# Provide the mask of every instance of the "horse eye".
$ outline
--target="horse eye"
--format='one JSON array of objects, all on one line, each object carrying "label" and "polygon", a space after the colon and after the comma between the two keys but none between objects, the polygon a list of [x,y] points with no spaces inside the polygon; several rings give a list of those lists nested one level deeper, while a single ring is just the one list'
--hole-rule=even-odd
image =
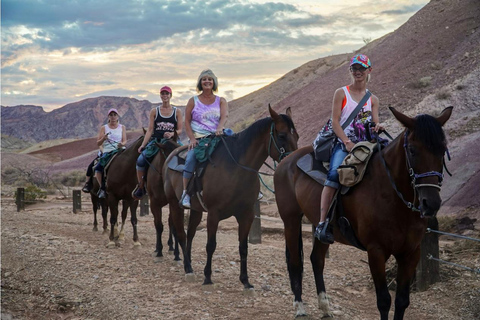
[{"label": "horse eye", "polygon": [[279,135],[278,133],[278,138],[281,140],[286,140],[286,136],[288,136],[284,133],[280,133]]},{"label": "horse eye", "polygon": [[415,154],[415,148],[413,146],[409,146],[409,152],[411,156],[414,156]]}]

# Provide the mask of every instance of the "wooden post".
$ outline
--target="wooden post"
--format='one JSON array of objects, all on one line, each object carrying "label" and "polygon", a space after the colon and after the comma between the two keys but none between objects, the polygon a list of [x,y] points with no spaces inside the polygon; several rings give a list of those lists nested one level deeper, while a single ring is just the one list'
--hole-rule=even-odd
[{"label": "wooden post", "polygon": [[19,212],[21,210],[25,210],[25,189],[23,188],[17,188],[16,201],[17,208],[17,212]]},{"label": "wooden post", "polygon": [[147,195],[143,197],[142,198],[140,201],[140,216],[145,216],[149,214],[149,199]]},{"label": "wooden post", "polygon": [[249,243],[256,244],[260,244],[261,242],[261,217],[260,206],[260,202],[257,200],[254,205],[254,219],[251,226],[249,234]]},{"label": "wooden post", "polygon": [[[439,259],[439,247],[438,234],[433,232],[425,234],[421,244],[421,253],[420,260],[417,266],[416,273],[416,289],[419,291],[426,291],[430,285],[440,280],[439,269],[439,261],[428,259],[430,255],[434,258]],[[433,230],[438,230],[438,221],[436,217],[433,217],[428,219],[427,227]]]},{"label": "wooden post", "polygon": [[73,212],[76,213],[81,211],[81,190],[73,190]]}]

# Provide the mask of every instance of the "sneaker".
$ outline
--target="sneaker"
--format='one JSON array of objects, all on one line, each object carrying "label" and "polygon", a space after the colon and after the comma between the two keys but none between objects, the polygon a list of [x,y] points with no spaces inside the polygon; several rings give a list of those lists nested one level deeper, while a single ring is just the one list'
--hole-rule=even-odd
[{"label": "sneaker", "polygon": [[333,234],[329,225],[324,222],[320,222],[322,223],[319,223],[315,230],[314,235],[319,241],[325,244],[333,244],[334,242],[334,238]]},{"label": "sneaker", "polygon": [[106,191],[102,189],[99,189],[98,193],[97,194],[97,195],[99,199],[103,199],[106,198]]},{"label": "sneaker", "polygon": [[181,200],[180,198],[181,205],[185,208],[190,209],[191,206],[190,201],[190,196],[186,193],[185,192],[182,196]]},{"label": "sneaker", "polygon": [[92,184],[90,182],[90,180],[88,183],[87,181],[82,189],[83,192],[86,193],[90,193],[90,192],[92,189]]},{"label": "sneaker", "polygon": [[138,185],[132,193],[132,197],[136,200],[141,200],[142,198],[145,194],[144,190],[141,188],[139,188]]}]

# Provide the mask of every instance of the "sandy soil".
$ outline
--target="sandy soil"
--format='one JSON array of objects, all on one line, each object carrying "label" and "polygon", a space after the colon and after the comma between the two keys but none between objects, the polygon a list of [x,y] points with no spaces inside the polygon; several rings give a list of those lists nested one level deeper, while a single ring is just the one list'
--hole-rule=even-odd
[{"label": "sandy soil", "polygon": [[[239,280],[239,259],[235,219],[221,221],[213,263],[213,286],[202,286],[205,257],[206,234],[204,218],[195,238],[192,256],[196,282],[186,282],[182,265],[174,262],[172,255],[167,255],[158,263],[154,263],[153,253],[155,240],[152,214],[139,218],[138,230],[142,246],[136,250],[133,246],[131,226],[127,219],[124,243],[118,248],[106,249],[107,235],[92,231],[93,218],[88,198],[83,199],[83,211],[73,215],[71,201],[51,199],[44,203],[29,207],[24,211],[17,213],[13,200],[3,198],[2,203],[2,262],[1,271],[2,319],[294,319],[293,298],[289,285],[284,254],[283,226],[272,207],[262,208],[262,212],[271,212],[271,216],[262,219],[262,244],[249,245],[249,278],[255,288],[253,292],[245,292]],[[378,319],[375,296],[365,253],[345,245],[333,245],[327,263],[326,282],[336,319]],[[435,284],[426,292],[412,292],[411,305],[406,313],[405,319],[478,319],[480,315],[480,275],[445,265],[441,265],[442,282]],[[310,225],[304,225],[304,242],[305,250],[304,299],[309,319],[320,319],[311,266],[308,260],[311,244]],[[453,241],[441,241],[441,257],[460,264],[478,268],[480,264],[478,249],[452,254]]]}]

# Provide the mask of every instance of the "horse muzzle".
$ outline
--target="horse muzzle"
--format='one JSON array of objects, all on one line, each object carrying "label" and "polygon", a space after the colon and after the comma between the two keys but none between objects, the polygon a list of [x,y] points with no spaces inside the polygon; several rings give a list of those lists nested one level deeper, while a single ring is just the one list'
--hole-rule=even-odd
[{"label": "horse muzzle", "polygon": [[440,208],[442,201],[440,195],[440,187],[434,186],[421,186],[418,190],[419,208],[422,216],[431,217],[435,217],[437,213]]}]

